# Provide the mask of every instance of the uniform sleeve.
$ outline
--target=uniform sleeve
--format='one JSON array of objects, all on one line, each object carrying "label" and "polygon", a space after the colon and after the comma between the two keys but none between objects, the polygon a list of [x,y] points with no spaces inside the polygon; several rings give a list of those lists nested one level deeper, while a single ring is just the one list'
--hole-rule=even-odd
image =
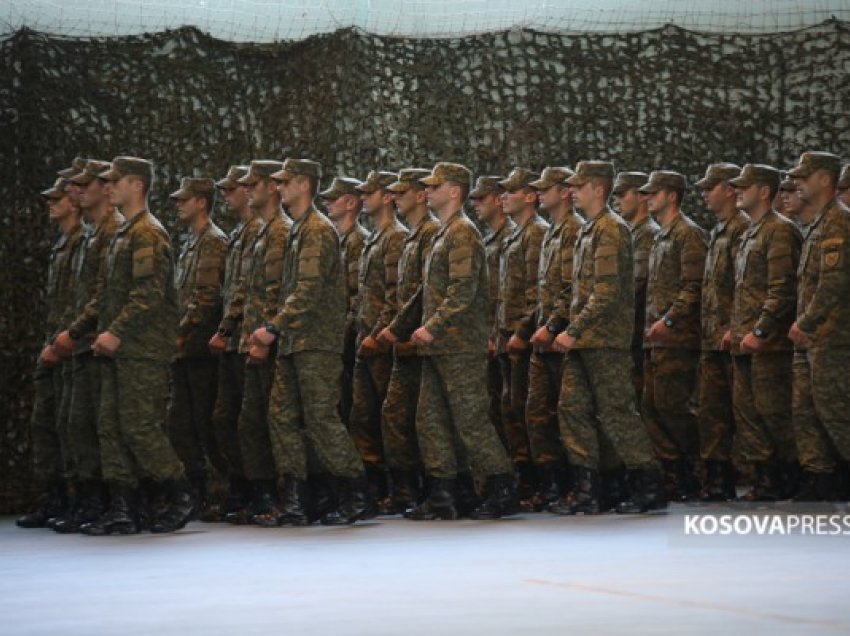
[{"label": "uniform sleeve", "polygon": [[384,301],[376,322],[371,333],[374,338],[382,329],[390,324],[398,311],[398,304],[397,287],[399,275],[398,266],[403,249],[405,233],[401,232],[396,232],[386,238],[386,246],[383,258],[383,262],[385,270]]},{"label": "uniform sleeve", "polygon": [[108,242],[98,243],[98,269],[93,290],[91,297],[75,317],[69,327],[69,331],[75,339],[92,332],[98,327],[99,309],[105,288],[106,280],[106,272],[105,267]]},{"label": "uniform sleeve", "polygon": [[680,289],[666,315],[674,324],[694,315],[699,316],[701,300],[701,289],[705,266],[707,247],[702,235],[698,230],[687,232],[680,251]]},{"label": "uniform sleeve", "polygon": [[561,274],[562,288],[557,297],[551,314],[546,319],[546,325],[553,331],[559,332],[564,330],[569,323],[570,308],[572,300],[572,277],[576,238],[576,233],[565,231],[560,245],[561,257]]},{"label": "uniform sleeve", "polygon": [[796,271],[800,256],[801,238],[798,229],[784,224],[779,226],[771,239],[767,253],[767,294],[759,314],[755,327],[770,335],[775,329],[778,321],[794,312],[796,305]]},{"label": "uniform sleeve", "polygon": [[192,290],[185,312],[181,318],[178,330],[179,336],[186,337],[196,326],[214,324],[218,316],[221,305],[221,289],[223,278],[227,246],[223,237],[207,237],[199,247],[198,261],[194,273],[194,278]]},{"label": "uniform sleeve", "polygon": [[224,299],[223,314],[219,329],[230,333],[235,332],[242,319],[247,295],[247,281],[245,275],[245,260],[250,258],[255,234],[249,237],[246,232],[240,246],[241,251],[234,264],[238,268],[234,275],[235,279],[230,287],[228,297]]},{"label": "uniform sleeve", "polygon": [[850,267],[848,263],[850,244],[850,232],[846,221],[842,219],[826,230],[820,244],[819,274],[816,287],[805,312],[796,319],[800,329],[809,334],[813,333],[828,319],[829,315],[839,303],[845,303],[850,293]]},{"label": "uniform sleeve", "polygon": [[402,341],[409,339],[415,329],[421,325],[422,305],[422,297],[425,274],[424,270],[433,246],[433,238],[436,232],[436,227],[422,237],[419,252],[420,282],[406,303],[401,307],[389,326],[391,332]]},{"label": "uniform sleeve", "polygon": [[581,333],[609,318],[618,303],[619,290],[621,277],[633,275],[632,267],[626,272],[621,272],[620,255],[621,250],[628,249],[631,260],[631,251],[623,241],[631,239],[612,230],[599,232],[595,240],[596,244],[593,250],[593,284],[587,301],[581,311],[570,325]]},{"label": "uniform sleeve", "polygon": [[272,321],[278,313],[282,283],[283,273],[287,246],[288,228],[281,226],[273,231],[268,237],[268,245],[263,262],[259,266],[263,268],[264,290],[261,313],[263,322]]},{"label": "uniform sleeve", "polygon": [[423,326],[437,339],[443,337],[449,328],[456,325],[458,318],[468,311],[476,295],[480,269],[486,266],[483,248],[479,249],[470,241],[463,241],[451,246],[448,251],[448,278],[445,295],[442,301]]},{"label": "uniform sleeve", "polygon": [[545,230],[536,226],[529,228],[528,239],[524,252],[525,285],[524,304],[518,327],[515,332],[517,336],[524,340],[529,340],[534,330],[538,298],[538,273],[540,256]]}]

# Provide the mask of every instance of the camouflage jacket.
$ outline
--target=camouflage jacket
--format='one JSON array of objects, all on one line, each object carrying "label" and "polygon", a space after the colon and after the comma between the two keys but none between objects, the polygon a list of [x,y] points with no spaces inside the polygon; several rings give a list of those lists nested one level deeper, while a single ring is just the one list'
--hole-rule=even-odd
[{"label": "camouflage jacket", "polygon": [[50,253],[47,283],[44,297],[47,309],[47,313],[45,321],[45,345],[51,344],[57,335],[66,328],[73,312],[74,304],[74,288],[73,265],[79,254],[84,248],[84,237],[85,233],[82,225],[78,224],[66,234],[62,233],[53,245]]},{"label": "camouflage jacket", "polygon": [[250,347],[249,340],[251,334],[273,318],[278,312],[288,235],[292,224],[291,220],[282,210],[259,229],[250,259],[251,262],[246,274],[246,293],[239,349],[240,353],[247,353]]},{"label": "camouflage jacket", "polygon": [[278,343],[278,355],[289,355],[295,352],[312,350],[342,353],[346,310],[345,280],[339,248],[339,238],[331,222],[312,206],[302,218],[293,224],[288,235],[282,284],[278,304],[278,311],[270,320],[280,332]]},{"label": "camouflage jacket", "polygon": [[261,219],[255,215],[249,220],[241,223],[232,231],[229,238],[225,269],[225,276],[221,291],[222,303],[222,319],[218,329],[231,334],[228,340],[228,350],[233,351],[237,350],[239,345],[240,331],[245,303],[247,279],[251,267],[253,250],[257,235],[263,224]]},{"label": "camouflage jacket", "polygon": [[569,323],[569,315],[572,296],[572,278],[575,247],[577,238],[584,221],[577,213],[570,213],[562,223],[550,226],[543,239],[537,277],[538,281],[538,306],[536,312],[535,326],[539,327],[545,325],[556,331],[563,331]]},{"label": "camouflage jacket", "polygon": [[647,217],[637,224],[631,227],[634,255],[635,314],[634,330],[632,340],[632,348],[643,348],[644,341],[647,283],[649,267],[649,256],[656,237],[661,228],[651,217]]},{"label": "camouflage jacket", "polygon": [[178,324],[178,301],[174,281],[174,270],[171,240],[163,226],[149,211],[145,210],[118,228],[107,250],[96,293],[89,305],[91,315],[97,315],[97,333],[108,331],[121,339],[121,344],[115,354],[115,358],[144,359],[160,362],[169,362],[173,356]]},{"label": "camouflage jacket", "polygon": [[111,209],[98,224],[86,227],[83,247],[78,251],[73,265],[75,294],[73,309],[73,314],[67,324],[70,332],[75,340],[74,355],[91,352],[91,346],[96,336],[97,316],[88,315],[88,304],[94,297],[97,289],[98,277],[105,262],[105,256],[116,231],[126,220],[117,210]]},{"label": "camouflage jacket", "polygon": [[850,346],[850,210],[836,199],[818,213],[810,227],[803,246],[797,276],[798,299],[797,304],[797,321],[799,328],[811,337],[811,348],[840,347]]},{"label": "camouflage jacket", "polygon": [[[458,211],[435,233],[425,268],[425,276],[421,287],[400,311],[396,322],[404,332],[412,332],[420,323],[436,338],[430,345],[418,347],[418,353],[423,356],[465,353],[486,353],[488,335],[487,312],[489,297],[486,254],[480,232],[462,210]],[[416,318],[421,315],[421,321]]]},{"label": "camouflage jacket", "polygon": [[668,339],[661,343],[652,343],[651,347],[668,348],[701,349],[700,313],[701,289],[706,257],[706,243],[705,232],[681,212],[670,224],[659,231],[650,254],[649,265],[645,327],[648,328],[664,316],[673,322]]},{"label": "camouflage jacket", "polygon": [[739,353],[740,339],[757,327],[766,334],[765,351],[792,350],[792,344],[787,335],[793,321],[796,298],[796,281],[795,274],[800,257],[801,235],[795,224],[772,210],[743,233],[735,265],[734,307],[731,320],[732,338],[732,353]]},{"label": "camouflage jacket", "polygon": [[631,346],[634,308],[634,264],[631,232],[627,223],[610,209],[606,208],[593,219],[586,222],[579,232],[573,264],[572,285],[572,298],[570,310],[570,329],[578,333],[575,349],[593,349],[600,348],[627,349]]},{"label": "camouflage jacket", "polygon": [[339,238],[341,256],[346,285],[346,303],[347,307],[346,326],[347,331],[356,330],[356,322],[358,311],[358,292],[360,259],[365,243],[369,236],[369,232],[357,221],[348,232]]},{"label": "camouflage jacket", "polygon": [[505,222],[499,230],[485,235],[484,240],[488,268],[489,294],[488,328],[492,334],[496,334],[496,315],[498,306],[499,290],[499,272],[501,257],[504,246],[504,241],[514,230],[516,225],[510,217],[505,217]]},{"label": "camouflage jacket", "polygon": [[398,266],[402,251],[404,240],[409,231],[395,218],[384,228],[376,231],[365,241],[360,260],[358,276],[358,338],[357,345],[368,335],[375,336],[392,321],[398,310],[397,292]]},{"label": "camouflage jacket", "polygon": [[178,336],[184,340],[183,348],[178,357],[212,356],[208,345],[210,338],[217,331],[222,315],[221,288],[224,276],[225,262],[227,251],[227,237],[211,220],[197,236],[192,231],[184,244],[176,264],[175,273],[175,284],[178,294],[180,313],[178,328]]},{"label": "camouflage jacket", "polygon": [[741,237],[749,226],[749,218],[743,211],[738,211],[731,218],[715,225],[710,234],[701,295],[702,350],[719,350],[724,335],[730,328],[736,283],[735,279],[736,259],[739,252]]},{"label": "camouflage jacket", "polygon": [[536,213],[516,227],[511,235],[505,239],[500,261],[499,278],[499,297],[497,313],[497,331],[495,335],[497,353],[505,352],[508,339],[515,334],[526,340],[530,337],[534,327],[534,316],[537,305],[537,279],[541,245],[549,224]]}]

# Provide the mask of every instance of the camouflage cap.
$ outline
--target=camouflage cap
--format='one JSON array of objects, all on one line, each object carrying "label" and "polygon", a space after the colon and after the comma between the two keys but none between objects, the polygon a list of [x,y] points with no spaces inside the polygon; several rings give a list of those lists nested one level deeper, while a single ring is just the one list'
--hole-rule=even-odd
[{"label": "camouflage cap", "polygon": [[61,177],[67,179],[83,171],[87,163],[88,159],[78,156],[73,159],[70,167],[58,171],[57,174]]},{"label": "camouflage cap", "polygon": [[370,194],[378,190],[385,189],[391,184],[395,182],[397,178],[396,173],[374,170],[369,172],[366,180],[357,188],[360,193]]},{"label": "camouflage cap", "polygon": [[469,193],[469,197],[473,199],[483,198],[489,194],[500,194],[503,190],[499,184],[499,182],[505,177],[497,176],[480,176],[477,179],[474,189]]},{"label": "camouflage cap", "polygon": [[420,180],[430,175],[430,170],[412,168],[400,170],[396,181],[387,186],[387,191],[398,193],[402,193],[407,191],[412,188],[416,188],[420,189],[424,187]]},{"label": "camouflage cap", "polygon": [[779,189],[782,191],[796,191],[796,185],[793,179],[791,178],[785,173],[782,180],[779,185]]},{"label": "camouflage cap", "polygon": [[420,180],[425,186],[438,186],[446,182],[453,182],[458,183],[467,187],[471,187],[472,177],[471,170],[460,164],[448,162],[438,162],[433,168],[430,175]]},{"label": "camouflage cap", "polygon": [[647,173],[636,171],[631,171],[627,172],[622,172],[618,173],[615,179],[612,192],[616,195],[625,192],[630,189],[635,188],[639,188],[646,184],[649,177]]},{"label": "camouflage cap", "polygon": [[50,200],[57,200],[63,198],[67,193],[67,180],[62,177],[58,177],[53,186],[41,192],[41,196]]},{"label": "camouflage cap", "polygon": [[173,199],[185,200],[194,197],[208,197],[215,193],[215,183],[212,179],[206,178],[200,178],[182,177],[180,188],[168,196]]},{"label": "camouflage cap", "polygon": [[711,190],[723,181],[728,181],[738,176],[741,171],[741,167],[737,164],[726,162],[721,162],[709,165],[703,178],[696,182],[696,187],[705,190]]},{"label": "camouflage cap", "polygon": [[322,171],[321,164],[315,161],[308,159],[298,159],[288,158],[284,161],[282,169],[269,176],[276,181],[284,181],[295,176],[304,176],[311,177],[317,180],[321,180]]},{"label": "camouflage cap", "polygon": [[67,180],[77,185],[86,185],[99,178],[111,168],[110,162],[92,159],[87,161],[82,171],[72,176]]},{"label": "camouflage cap", "polygon": [[358,188],[362,183],[360,180],[348,177],[336,177],[329,188],[319,193],[319,198],[330,200],[335,200],[347,194],[358,196],[360,195]]},{"label": "camouflage cap", "polygon": [[527,187],[531,187],[531,183],[540,178],[540,174],[522,167],[515,167],[510,172],[507,178],[499,182],[499,185],[505,190],[509,192],[515,192]]},{"label": "camouflage cap", "polygon": [[226,190],[234,189],[241,184],[237,182],[248,173],[249,168],[245,165],[234,165],[230,167],[226,176],[215,183],[216,187]]},{"label": "camouflage cap", "polygon": [[788,175],[793,178],[806,178],[818,170],[822,169],[833,174],[837,178],[840,172],[841,162],[839,157],[833,153],[818,151],[808,151],[802,153],[799,159],[798,164],[788,171]]},{"label": "camouflage cap", "polygon": [[566,180],[575,174],[570,168],[564,167],[546,167],[542,172],[540,178],[528,184],[529,186],[538,190],[544,190],[552,187],[556,185],[566,185]]},{"label": "camouflage cap", "polygon": [[251,185],[255,184],[261,180],[270,178],[275,173],[280,171],[283,167],[283,162],[272,160],[252,160],[249,166],[247,173],[236,182],[242,185]]},{"label": "camouflage cap", "polygon": [[640,192],[647,194],[652,194],[661,190],[673,190],[684,191],[687,187],[687,182],[685,176],[675,171],[661,170],[651,172],[648,182],[639,189]]},{"label": "camouflage cap", "polygon": [[118,156],[112,160],[110,169],[98,175],[98,178],[109,181],[117,181],[123,177],[128,176],[138,176],[147,179],[149,182],[153,180],[153,165],[150,161],[141,158],[126,156]]},{"label": "camouflage cap", "polygon": [[613,179],[615,174],[614,165],[610,162],[593,160],[581,161],[577,163],[575,170],[575,174],[567,179],[566,183],[571,186],[581,186],[588,182],[590,178],[604,178]]},{"label": "camouflage cap", "polygon": [[730,185],[739,188],[745,188],[755,184],[766,185],[773,187],[778,187],[780,180],[780,171],[774,167],[762,164],[749,164],[745,164],[739,175],[729,181]]},{"label": "camouflage cap", "polygon": [[845,189],[850,188],[850,164],[845,164],[842,168],[840,174],[837,185],[837,189]]}]

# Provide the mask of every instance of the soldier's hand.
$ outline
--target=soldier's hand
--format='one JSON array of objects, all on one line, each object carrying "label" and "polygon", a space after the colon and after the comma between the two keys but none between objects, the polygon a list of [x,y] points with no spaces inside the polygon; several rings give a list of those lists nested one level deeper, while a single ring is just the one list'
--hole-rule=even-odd
[{"label": "soldier's hand", "polygon": [[398,339],[396,335],[387,327],[382,329],[377,338],[378,342],[387,345],[393,345],[397,343]]},{"label": "soldier's hand", "polygon": [[536,330],[529,342],[539,350],[544,351],[551,349],[551,345],[555,339],[555,335],[544,325]]},{"label": "soldier's hand", "polygon": [[265,362],[269,356],[270,348],[260,344],[252,344],[249,349],[248,354],[249,357],[248,364],[259,364]]},{"label": "soldier's hand", "polygon": [[98,335],[91,347],[96,356],[101,356],[112,357],[120,346],[121,342],[120,338],[107,331]]},{"label": "soldier's hand", "polygon": [[727,351],[731,349],[732,339],[732,335],[730,330],[727,330],[724,334],[721,340],[720,345],[720,350]]},{"label": "soldier's hand", "polygon": [[529,343],[521,338],[517,335],[513,334],[508,341],[507,348],[509,352],[518,353],[525,351],[530,347]]},{"label": "soldier's hand", "polygon": [[410,342],[416,345],[428,345],[434,342],[435,338],[424,326],[416,329],[411,337]]},{"label": "soldier's hand", "polygon": [[42,365],[51,366],[59,364],[62,360],[60,357],[51,345],[45,345],[39,355],[39,361]]},{"label": "soldier's hand", "polygon": [[494,357],[496,352],[496,347],[495,342],[491,337],[488,341],[487,349],[489,357]]},{"label": "soldier's hand", "polygon": [[375,338],[368,334],[363,340],[357,353],[362,357],[368,357],[378,355],[388,350],[388,346],[382,343],[379,343]]},{"label": "soldier's hand", "polygon": [[251,334],[249,341],[252,345],[260,345],[264,347],[268,347],[275,342],[276,336],[264,327],[260,327]]},{"label": "soldier's hand", "polygon": [[764,339],[758,337],[751,333],[747,333],[742,339],[740,344],[740,348],[743,353],[756,353],[760,351],[764,348]]},{"label": "soldier's hand", "polygon": [[790,329],[788,335],[789,339],[796,345],[800,347],[805,347],[809,345],[810,341],[810,336],[799,328],[798,324],[795,320]]},{"label": "soldier's hand", "polygon": [[670,330],[664,323],[662,319],[658,319],[650,328],[647,333],[647,337],[652,341],[661,342],[665,340],[670,334]]},{"label": "soldier's hand", "polygon": [[64,359],[70,358],[73,352],[75,342],[68,330],[64,330],[56,337],[53,343],[53,348],[58,355]]},{"label": "soldier's hand", "polygon": [[553,348],[560,353],[566,353],[575,346],[576,338],[564,331],[555,338],[553,344]]},{"label": "soldier's hand", "polygon": [[209,341],[208,346],[212,353],[220,353],[226,350],[227,346],[227,340],[218,334],[215,334]]}]

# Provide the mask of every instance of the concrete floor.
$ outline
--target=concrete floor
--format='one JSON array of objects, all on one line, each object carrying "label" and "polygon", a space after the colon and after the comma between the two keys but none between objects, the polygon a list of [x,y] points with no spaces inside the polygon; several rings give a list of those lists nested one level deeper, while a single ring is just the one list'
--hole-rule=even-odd
[{"label": "concrete floor", "polygon": [[418,523],[397,519],[382,519],[345,528],[266,529],[195,523],[175,535],[94,538],[57,535],[48,530],[20,530],[9,517],[0,519],[0,634],[95,635],[227,634],[234,636],[257,634],[390,634],[716,634],[720,633],[775,634],[850,633],[850,537],[683,537],[683,512],[706,512],[706,508],[675,506],[668,515],[559,518],[547,514],[527,515],[507,520]]}]

